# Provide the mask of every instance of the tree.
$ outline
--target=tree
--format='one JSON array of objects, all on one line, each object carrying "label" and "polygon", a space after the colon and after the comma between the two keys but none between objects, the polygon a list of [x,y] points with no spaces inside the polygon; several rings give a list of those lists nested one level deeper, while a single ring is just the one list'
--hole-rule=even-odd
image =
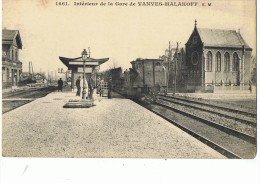
[{"label": "tree", "polygon": [[251,80],[253,85],[256,85],[257,79],[257,72],[256,67],[257,67],[256,63],[256,59],[255,56],[252,56],[251,59],[251,66],[252,64],[251,71]]},{"label": "tree", "polygon": [[108,65],[110,69],[114,69],[114,68],[118,67],[118,62],[114,60],[112,60],[109,65]]}]

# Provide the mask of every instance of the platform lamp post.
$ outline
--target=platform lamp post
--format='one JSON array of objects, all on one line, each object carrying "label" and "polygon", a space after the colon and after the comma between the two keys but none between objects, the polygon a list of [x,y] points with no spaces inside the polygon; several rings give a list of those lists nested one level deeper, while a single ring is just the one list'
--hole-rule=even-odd
[{"label": "platform lamp post", "polygon": [[85,63],[88,57],[87,56],[88,54],[85,48],[82,52],[83,67],[83,87],[82,96],[83,100],[86,100],[86,87],[85,72]]}]

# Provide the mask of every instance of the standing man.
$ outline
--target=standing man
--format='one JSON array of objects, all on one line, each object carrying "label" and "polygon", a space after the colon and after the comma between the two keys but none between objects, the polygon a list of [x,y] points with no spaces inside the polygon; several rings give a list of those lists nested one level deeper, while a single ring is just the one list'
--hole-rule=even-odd
[{"label": "standing man", "polygon": [[103,92],[103,88],[104,82],[102,78],[99,83],[99,88],[98,86],[99,94],[101,96]]},{"label": "standing man", "polygon": [[93,95],[94,85],[94,75],[92,74],[89,80],[89,84],[88,82],[89,86],[89,98],[92,99],[93,99]]},{"label": "standing man", "polygon": [[80,96],[81,91],[80,80],[81,82],[81,77],[80,75],[76,81],[76,83],[77,91],[76,96]]},{"label": "standing man", "polygon": [[111,99],[112,97],[112,77],[110,77],[108,84],[108,99]]},{"label": "standing man", "polygon": [[253,81],[249,80],[249,90],[251,94],[252,92],[252,82]]},{"label": "standing man", "polygon": [[98,77],[97,81],[96,90],[96,94],[99,94],[100,88],[100,77]]},{"label": "standing man", "polygon": [[63,83],[62,79],[61,77],[58,81],[58,92],[61,91],[62,93]]}]

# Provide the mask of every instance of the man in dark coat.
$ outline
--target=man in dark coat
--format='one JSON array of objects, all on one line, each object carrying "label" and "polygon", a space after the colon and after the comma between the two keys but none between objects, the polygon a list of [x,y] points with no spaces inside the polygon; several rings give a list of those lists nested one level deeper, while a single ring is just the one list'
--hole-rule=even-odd
[{"label": "man in dark coat", "polygon": [[76,83],[77,91],[76,96],[80,96],[81,91],[80,80],[81,82],[81,77],[80,75],[76,81]]},{"label": "man in dark coat", "polygon": [[92,74],[90,78],[88,83],[89,87],[89,98],[92,99],[93,99],[93,95],[94,85],[94,75]]},{"label": "man in dark coat", "polygon": [[61,91],[62,93],[63,83],[62,79],[61,77],[58,81],[58,92]]},{"label": "man in dark coat", "polygon": [[108,98],[111,99],[112,97],[112,78],[110,78],[108,82]]}]

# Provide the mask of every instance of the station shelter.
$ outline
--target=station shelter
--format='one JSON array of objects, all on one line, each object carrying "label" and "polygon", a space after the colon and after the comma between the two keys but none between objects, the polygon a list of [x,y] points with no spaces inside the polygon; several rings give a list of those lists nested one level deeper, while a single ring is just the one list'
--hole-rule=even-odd
[{"label": "station shelter", "polygon": [[[80,75],[83,79],[83,61],[82,57],[74,58],[59,57],[59,58],[62,62],[71,72],[71,86],[72,90],[76,88],[75,83],[76,85],[76,81]],[[100,65],[108,61],[109,59],[110,58],[106,58],[98,59],[88,58],[85,62],[85,77],[87,81],[89,80],[92,74],[94,74],[95,85],[96,87],[97,79],[97,74],[100,68]]]}]

